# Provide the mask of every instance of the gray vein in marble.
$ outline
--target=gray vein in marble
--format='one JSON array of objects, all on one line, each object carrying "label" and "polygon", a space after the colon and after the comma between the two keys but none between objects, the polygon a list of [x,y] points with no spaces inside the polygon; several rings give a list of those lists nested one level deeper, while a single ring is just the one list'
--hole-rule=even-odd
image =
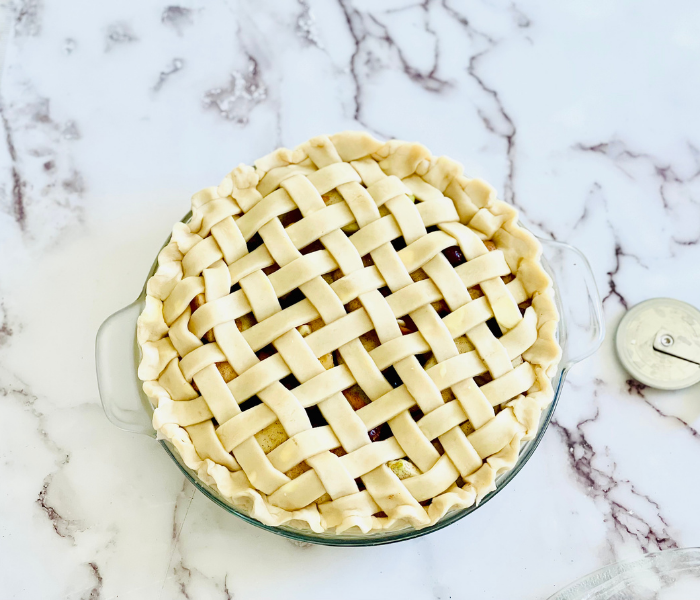
[{"label": "gray vein in marble", "polygon": [[26,225],[26,211],[24,203],[24,191],[25,185],[20,176],[17,166],[17,153],[13,138],[13,133],[7,118],[4,105],[0,104],[0,117],[5,131],[6,143],[11,162],[11,183],[12,187],[11,192],[12,199],[11,208],[12,214],[20,229],[24,232]]},{"label": "gray vein in marble", "polygon": [[672,184],[688,184],[700,177],[700,158],[697,150],[692,144],[688,144],[689,150],[695,159],[695,170],[686,176],[682,176],[672,164],[662,161],[649,153],[632,150],[622,141],[617,139],[590,145],[580,143],[573,146],[576,150],[598,154],[610,159],[616,167],[631,179],[636,178],[626,167],[627,162],[636,163],[640,162],[650,167],[653,174],[659,181],[658,192],[665,210],[674,209],[668,198],[668,186]]},{"label": "gray vein in marble", "polygon": [[433,64],[430,71],[426,74],[421,72],[409,64],[400,47],[391,37],[386,26],[379,22],[375,16],[371,15],[371,17],[382,29],[384,33],[384,38],[391,48],[395,48],[398,54],[404,73],[413,81],[428,91],[441,92],[452,85],[450,82],[438,78],[437,74],[440,58],[440,40],[438,34],[431,26],[429,9],[432,0],[424,0],[423,3],[386,10],[387,15],[393,12],[400,12],[417,8],[421,9],[423,20],[423,26],[425,30],[434,40],[433,53]]},{"label": "gray vein in marble", "polygon": [[80,137],[78,125],[72,119],[60,124],[52,119],[48,98],[36,95],[31,85],[25,82],[21,103],[4,100],[0,105],[0,123],[5,131],[5,143],[9,160],[0,172],[0,207],[11,216],[26,239],[38,242],[45,246],[53,242],[61,231],[66,227],[83,222],[82,198],[86,188],[82,174],[74,167],[72,158],[65,145],[72,143]]},{"label": "gray vein in marble", "polygon": [[[516,166],[516,148],[517,128],[514,120],[506,109],[505,104],[499,92],[494,86],[487,83],[480,67],[481,60],[490,53],[499,43],[495,38],[473,27],[467,17],[448,4],[447,0],[442,0],[442,5],[448,15],[459,23],[467,32],[471,39],[486,42],[486,47],[472,55],[467,66],[467,72],[477,85],[479,89],[489,97],[494,108],[493,114],[489,114],[483,107],[477,106],[477,114],[488,131],[502,139],[505,145],[507,169],[506,177],[503,186],[503,199],[515,205],[532,225],[539,227],[542,231],[554,239],[558,239],[555,232],[543,222],[530,218],[522,204],[518,202],[515,188]],[[512,5],[510,9],[516,17],[516,25],[520,28],[529,28],[531,24],[529,17],[516,6]]]},{"label": "gray vein in marble", "polygon": [[65,38],[63,46],[63,50],[66,55],[71,55],[75,50],[77,46],[77,42],[74,39],[70,38]]},{"label": "gray vein in marble", "polygon": [[532,25],[531,19],[515,4],[512,4],[510,9],[514,16],[516,24],[519,28],[526,29],[531,27]]},{"label": "gray vein in marble", "polygon": [[205,107],[217,110],[222,117],[240,125],[248,124],[251,111],[259,104],[266,100],[268,92],[267,87],[260,72],[258,62],[254,57],[247,53],[247,69],[240,71],[233,71],[230,76],[230,80],[227,86],[214,88],[205,92],[202,100]]},{"label": "gray vein in marble", "polygon": [[610,219],[607,200],[604,194],[602,185],[595,180],[588,192],[581,215],[574,223],[572,231],[578,228],[587,221],[590,215],[598,209],[591,209],[598,203],[605,214],[605,223],[614,243],[613,267],[606,272],[608,291],[602,301],[604,305],[611,299],[617,299],[620,305],[625,309],[629,308],[628,301],[618,287],[617,277],[621,271],[623,258],[629,258],[635,260],[643,269],[649,269],[638,256],[625,250],[618,235],[618,230]]},{"label": "gray vein in marble", "polygon": [[[183,486],[176,498],[173,510],[171,537],[172,550],[169,559],[159,598],[162,597],[163,592],[168,576],[172,571],[177,578],[181,572],[186,572],[188,576],[192,573],[182,564],[182,556],[180,556],[176,564],[173,567],[173,560],[178,549],[178,544],[182,530],[193,501],[195,489],[189,485],[187,480],[183,478]],[[184,597],[188,599],[185,582],[179,581],[180,590]],[[183,516],[180,521],[180,515],[183,505],[183,498],[186,504]],[[185,492],[189,489],[189,497]]]},{"label": "gray vein in marble", "polygon": [[81,174],[75,170],[71,170],[69,176],[61,181],[61,185],[62,189],[72,195],[76,195],[81,196],[85,191],[85,186],[83,178]]},{"label": "gray vein in marble", "polygon": [[363,13],[358,10],[347,0],[337,0],[345,19],[354,46],[349,63],[349,73],[353,82],[354,90],[353,99],[354,105],[353,118],[368,130],[382,137],[389,138],[394,137],[387,132],[379,130],[366,121],[363,114],[364,77],[378,72],[383,66],[379,58],[374,52],[376,43],[394,52],[400,64],[402,72],[413,82],[429,92],[441,93],[452,84],[437,76],[439,53],[437,38],[433,50],[433,66],[426,74],[410,64],[400,46],[391,36],[387,27],[372,13]]},{"label": "gray vein in marble", "polygon": [[86,528],[83,522],[65,517],[48,499],[50,488],[54,477],[64,466],[70,462],[71,455],[67,450],[59,446],[49,435],[46,430],[46,415],[36,407],[38,399],[23,382],[18,380],[19,387],[3,385],[0,389],[0,396],[7,399],[12,398],[19,401],[23,409],[31,415],[36,421],[36,431],[43,443],[50,452],[56,456],[55,462],[58,467],[57,471],[50,473],[43,478],[42,486],[36,498],[35,502],[49,521],[54,531],[59,537],[67,539],[74,545],[76,544],[75,534],[85,530]]},{"label": "gray vein in marble", "polygon": [[662,165],[651,155],[647,153],[632,151],[620,140],[613,139],[613,140],[592,145],[576,144],[575,148],[582,151],[600,154],[612,160],[618,168],[630,178],[634,180],[634,177],[625,167],[624,163],[625,159],[640,160],[646,161],[650,164],[657,175],[659,175],[664,182],[684,182],[684,180],[677,175],[671,165]]},{"label": "gray vein in marble", "polygon": [[117,22],[108,26],[106,34],[105,51],[109,51],[116,46],[132,43],[139,40],[128,23],[124,22]]},{"label": "gray vein in marble", "polygon": [[24,194],[23,190],[25,185],[21,179],[16,167],[13,163],[12,172],[12,210],[15,220],[23,232],[26,226],[26,212],[24,204]]},{"label": "gray vein in marble", "polygon": [[224,577],[224,586],[225,600],[233,600],[234,596],[232,592],[229,590],[228,585],[228,572]]},{"label": "gray vein in marble", "polygon": [[36,99],[26,104],[26,111],[32,121],[37,123],[48,124],[53,123],[50,114],[50,102],[48,98],[44,97],[37,97]]},{"label": "gray vein in marble", "polygon": [[426,12],[425,22],[424,24],[427,30],[435,40],[433,51],[433,63],[430,71],[424,73],[410,64],[400,46],[391,36],[388,29],[374,14],[368,13],[369,19],[379,28],[380,33],[371,35],[375,38],[386,43],[389,48],[395,50],[401,65],[402,70],[409,78],[412,81],[427,91],[438,93],[442,92],[452,85],[448,81],[438,77],[439,58],[440,54],[438,38],[434,31],[429,27],[429,20]]},{"label": "gray vein in marble", "polygon": [[622,258],[628,258],[632,259],[638,263],[640,267],[648,270],[648,266],[644,264],[638,256],[623,249],[613,224],[608,217],[606,222],[612,234],[614,242],[614,267],[606,273],[608,286],[608,292],[602,301],[604,305],[609,300],[616,297],[618,301],[625,310],[629,308],[627,300],[618,289],[618,285],[616,278],[620,272],[622,264]]},{"label": "gray vein in marble", "polygon": [[170,63],[159,75],[158,81],[156,83],[153,88],[154,91],[159,91],[170,76],[176,73],[184,68],[185,64],[184,59],[180,58],[174,58]]},{"label": "gray vein in marble", "polygon": [[278,103],[275,107],[275,125],[276,143],[276,147],[284,147],[283,138],[282,113],[281,108]]},{"label": "gray vein in marble", "polygon": [[522,206],[518,208],[520,212],[526,220],[529,226],[534,226],[554,240],[559,240],[558,234],[543,221],[541,220],[536,220],[531,217],[525,209]]},{"label": "gray vein in marble", "polygon": [[631,378],[626,380],[627,390],[626,390],[629,395],[634,395],[640,398],[660,416],[665,419],[668,419],[682,426],[692,437],[700,440],[700,432],[683,419],[675,415],[669,414],[661,410],[647,398],[645,391],[649,387],[634,379]]},{"label": "gray vein in marble", "polygon": [[[638,491],[631,481],[616,478],[615,473],[617,466],[614,461],[609,473],[595,466],[594,461],[598,454],[588,439],[584,430],[586,426],[597,421],[600,415],[598,406],[593,416],[580,421],[572,428],[567,428],[555,418],[550,422],[568,449],[569,464],[585,494],[593,500],[603,504],[605,511],[604,521],[611,525],[614,532],[623,539],[633,539],[644,552],[674,548],[679,546],[668,531],[669,523],[661,513],[660,505],[649,496]],[[659,521],[661,525],[653,525],[641,515],[627,508],[614,494],[620,491],[631,494],[646,503],[650,511]],[[602,385],[602,381],[596,379],[596,385]]]},{"label": "gray vein in marble", "polygon": [[9,319],[6,308],[4,302],[0,299],[0,347],[9,342],[10,338],[14,335],[15,331],[13,326],[10,325]]},{"label": "gray vein in marble", "polygon": [[194,11],[190,8],[174,5],[166,6],[161,15],[161,21],[163,24],[172,28],[180,35],[182,35],[183,31],[187,26],[191,26],[194,22]]},{"label": "gray vein in marble", "polygon": [[[494,109],[493,114],[489,114],[484,108],[477,106],[477,114],[488,131],[503,140],[506,152],[507,172],[503,187],[503,195],[505,200],[516,206],[532,225],[539,227],[542,231],[554,239],[558,239],[555,232],[543,222],[528,217],[524,207],[517,200],[515,188],[516,164],[516,144],[517,128],[513,119],[507,110],[499,92],[491,85],[487,84],[480,68],[480,62],[499,42],[491,36],[473,27],[468,18],[451,6],[446,0],[442,0],[442,6],[447,14],[464,28],[472,40],[481,42],[482,49],[471,56],[467,68],[467,72],[482,92],[490,99]],[[517,17],[516,22],[518,27],[525,28],[530,26],[530,19],[519,9],[514,4],[511,8]],[[427,12],[428,0],[422,5]],[[483,47],[485,41],[487,47]]]},{"label": "gray vein in marble", "polygon": [[487,85],[477,71],[478,62],[488,51],[483,51],[471,57],[468,65],[467,72],[474,80],[482,91],[492,98],[501,122],[500,126],[480,108],[477,109],[478,114],[488,131],[502,138],[506,144],[507,172],[504,188],[504,199],[521,209],[516,201],[514,184],[515,172],[515,139],[517,131],[513,120],[507,112],[497,91]]},{"label": "gray vein in marble", "polygon": [[362,88],[359,77],[357,63],[360,53],[360,46],[362,39],[356,30],[360,28],[356,23],[360,18],[359,13],[344,0],[338,0],[339,4],[344,16],[350,34],[353,40],[354,45],[354,49],[350,59],[350,74],[354,84],[354,119],[367,128],[378,133],[362,120],[362,105],[361,100]]},{"label": "gray vein in marble", "polygon": [[75,121],[70,120],[65,122],[62,129],[62,133],[63,137],[67,140],[76,140],[81,138],[81,134]]},{"label": "gray vein in marble", "polygon": [[599,197],[604,205],[606,200],[602,194],[602,187],[600,183],[594,180],[589,190],[583,206],[583,210],[579,218],[575,222],[571,230],[576,230],[581,225],[587,221],[591,213],[590,208],[592,203]]},{"label": "gray vein in marble", "polygon": [[449,16],[460,24],[466,31],[470,39],[480,38],[491,44],[496,44],[496,40],[487,34],[475,28],[471,23],[467,17],[460,13],[448,3],[448,0],[441,0],[441,5]]},{"label": "gray vein in marble", "polygon": [[18,4],[14,6],[14,31],[17,36],[36,36],[40,34],[42,25],[41,21],[43,6],[42,0],[21,0]]},{"label": "gray vein in marble", "polygon": [[187,589],[187,585],[189,584],[192,577],[192,573],[190,569],[183,564],[182,559],[173,568],[173,575],[178,581],[178,589],[183,597],[188,600],[193,600]]},{"label": "gray vein in marble", "polygon": [[97,565],[95,562],[89,562],[88,566],[90,569],[91,573],[95,579],[95,584],[86,600],[99,600],[101,597],[101,593],[103,585],[103,578]]},{"label": "gray vein in marble", "polygon": [[51,473],[44,478],[43,484],[35,502],[46,515],[52,525],[55,532],[59,537],[70,540],[74,546],[76,542],[75,534],[84,530],[83,524],[78,521],[65,518],[52,506],[48,503],[47,496],[49,488],[55,473]]},{"label": "gray vein in marble", "polygon": [[69,462],[70,458],[70,453],[58,445],[47,433],[45,420],[47,416],[36,407],[38,397],[30,391],[28,387],[23,382],[19,381],[20,386],[7,385],[0,383],[0,397],[7,398],[13,398],[19,402],[23,409],[31,415],[36,421],[36,430],[47,449],[51,452],[56,455],[56,465],[61,466]]},{"label": "gray vein in marble", "polygon": [[615,259],[615,265],[613,269],[607,272],[609,291],[602,301],[604,305],[609,299],[616,297],[625,310],[629,308],[628,303],[625,298],[617,289],[617,284],[614,277],[619,273],[621,266],[621,257],[627,256],[623,251],[618,241],[616,242],[614,251]]},{"label": "gray vein in marble", "polygon": [[296,33],[303,39],[310,44],[320,49],[326,49],[319,37],[318,30],[314,14],[309,4],[308,0],[298,0],[301,10],[296,22]]}]

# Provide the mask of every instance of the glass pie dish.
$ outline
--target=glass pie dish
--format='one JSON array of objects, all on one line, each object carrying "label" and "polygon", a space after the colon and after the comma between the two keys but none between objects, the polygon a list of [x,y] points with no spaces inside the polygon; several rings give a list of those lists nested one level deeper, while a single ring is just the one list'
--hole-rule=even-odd
[{"label": "glass pie dish", "polygon": [[[567,372],[573,365],[589,356],[599,348],[604,336],[604,322],[601,303],[590,266],[581,252],[569,245],[554,241],[540,239],[543,250],[542,264],[553,280],[556,304],[560,315],[557,336],[563,351],[561,362],[552,380],[554,395],[553,402],[542,412],[537,433],[534,438],[522,444],[515,467],[496,478],[496,490],[486,495],[478,505],[451,511],[435,524],[419,529],[409,528],[363,533],[350,531],[340,534],[329,532],[317,532],[288,525],[268,526],[253,518],[244,510],[228,501],[214,488],[201,481],[195,472],[188,468],[179,454],[168,440],[159,440],[164,449],[192,484],[211,500],[229,512],[256,526],[297,541],[328,545],[349,546],[380,545],[418,537],[450,525],[475,510],[494,496],[516,475],[529,459],[541,440],[556,408]],[[145,305],[146,284],[134,302],[111,316],[101,325],[96,337],[96,363],[99,391],[107,418],[120,429],[156,438],[156,433],[151,423],[153,408],[143,392],[137,371],[141,356],[136,339],[136,322]],[[158,267],[155,260],[146,278],[147,282]],[[191,218],[189,213],[182,222]]]},{"label": "glass pie dish", "polygon": [[549,600],[683,600],[700,597],[700,548],[687,548],[683,549],[672,549],[648,554],[640,559],[618,562],[602,568],[576,581],[549,598]]}]

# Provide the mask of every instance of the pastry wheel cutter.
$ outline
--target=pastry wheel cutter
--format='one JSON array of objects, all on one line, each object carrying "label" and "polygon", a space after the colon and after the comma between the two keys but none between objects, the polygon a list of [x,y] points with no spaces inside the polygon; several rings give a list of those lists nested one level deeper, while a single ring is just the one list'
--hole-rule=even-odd
[{"label": "pastry wheel cutter", "polygon": [[618,327],[616,335],[616,346],[618,355],[623,365],[635,379],[646,385],[663,390],[677,390],[692,386],[700,381],[700,310],[684,302],[669,298],[655,298],[637,304],[625,314]]}]

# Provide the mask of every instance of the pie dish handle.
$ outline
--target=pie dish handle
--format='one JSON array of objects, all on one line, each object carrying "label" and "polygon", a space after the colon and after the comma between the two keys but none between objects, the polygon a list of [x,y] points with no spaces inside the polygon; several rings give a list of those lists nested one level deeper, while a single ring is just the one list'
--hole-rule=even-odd
[{"label": "pie dish handle", "polygon": [[103,408],[107,417],[115,426],[127,431],[155,437],[156,433],[151,424],[152,409],[141,389],[137,371],[139,353],[136,341],[136,323],[146,301],[141,297],[133,303],[111,315],[101,325],[96,336],[95,357],[99,392]]},{"label": "pie dish handle", "polygon": [[578,249],[568,244],[552,240],[540,239],[543,250],[543,262],[553,280],[557,304],[561,317],[559,332],[559,341],[563,351],[561,364],[566,369],[592,355],[601,345],[605,336],[605,322],[602,303],[589,262]]}]

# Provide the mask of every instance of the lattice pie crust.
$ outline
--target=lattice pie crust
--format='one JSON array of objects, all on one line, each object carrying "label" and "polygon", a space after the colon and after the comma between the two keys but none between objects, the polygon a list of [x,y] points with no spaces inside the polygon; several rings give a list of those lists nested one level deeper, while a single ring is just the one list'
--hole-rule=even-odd
[{"label": "lattice pie crust", "polygon": [[517,225],[517,211],[495,198],[494,190],[482,180],[464,178],[461,165],[446,157],[433,157],[423,145],[398,141],[381,142],[360,131],[313,138],[293,150],[279,149],[249,166],[239,165],[218,185],[193,195],[191,221],[174,225],[171,240],[159,255],[159,267],[148,283],[146,303],[138,322],[137,338],[143,355],[138,372],[155,410],[152,421],[161,438],[169,440],[201,480],[264,524],[309,527],[314,531],[379,530],[432,525],[450,510],[470,506],[495,488],[495,476],[515,465],[521,442],[535,435],[542,409],[553,399],[551,380],[561,353],[555,338],[557,319],[550,280],[539,263],[541,247],[535,238]]}]

